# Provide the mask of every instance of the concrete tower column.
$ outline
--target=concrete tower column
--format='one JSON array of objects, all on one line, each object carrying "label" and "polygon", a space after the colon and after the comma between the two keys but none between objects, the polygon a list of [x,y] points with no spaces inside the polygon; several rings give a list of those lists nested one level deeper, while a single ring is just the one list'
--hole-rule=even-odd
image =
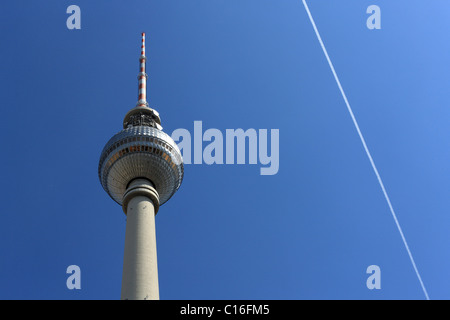
[{"label": "concrete tower column", "polygon": [[131,181],[123,197],[123,210],[127,216],[124,257],[122,282],[121,297],[122,300],[159,300],[159,292],[157,262],[155,222],[155,216],[159,208],[159,197],[152,183],[146,179],[137,178]]}]

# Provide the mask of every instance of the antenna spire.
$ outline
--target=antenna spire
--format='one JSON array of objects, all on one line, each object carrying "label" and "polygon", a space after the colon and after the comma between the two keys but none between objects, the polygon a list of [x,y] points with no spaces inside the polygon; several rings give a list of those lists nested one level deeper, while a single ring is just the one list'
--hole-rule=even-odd
[{"label": "antenna spire", "polygon": [[140,67],[140,71],[138,75],[138,101],[135,108],[132,108],[125,116],[123,124],[124,130],[130,126],[148,126],[153,127],[157,129],[162,130],[161,124],[161,120],[158,112],[154,109],[149,107],[147,100],[147,77],[146,70],[145,41],[145,34],[146,33],[142,32],[141,44]]},{"label": "antenna spire", "polygon": [[146,86],[148,74],[147,76],[146,71],[146,66],[145,45],[145,32],[142,32],[141,49],[141,55],[139,60],[140,62],[140,71],[138,75],[138,101],[137,106],[144,106],[148,107],[148,104],[146,94]]}]

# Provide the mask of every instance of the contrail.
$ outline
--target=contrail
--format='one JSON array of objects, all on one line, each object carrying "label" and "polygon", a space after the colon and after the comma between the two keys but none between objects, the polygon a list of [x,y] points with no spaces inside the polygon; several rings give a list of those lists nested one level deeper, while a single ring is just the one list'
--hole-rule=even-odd
[{"label": "contrail", "polygon": [[306,2],[306,0],[302,0],[310,20],[319,42],[333,74],[337,84],[341,93],[358,134],[374,171],[389,207],[389,208],[402,239],[410,259],[418,279],[421,285],[424,294],[427,300],[431,300],[430,299],[427,292],[423,282],[408,245],[398,220],[379,173],[376,167],[360,129],[349,103],[340,82],[336,72],[325,47],[310,11]]}]

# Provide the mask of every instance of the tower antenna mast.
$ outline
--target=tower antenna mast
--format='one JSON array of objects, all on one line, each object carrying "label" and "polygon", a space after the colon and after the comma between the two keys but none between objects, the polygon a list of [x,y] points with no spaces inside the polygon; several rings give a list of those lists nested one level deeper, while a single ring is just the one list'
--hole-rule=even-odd
[{"label": "tower antenna mast", "polygon": [[146,73],[146,65],[145,44],[145,34],[143,31],[141,35],[142,36],[141,43],[141,55],[139,60],[140,62],[140,71],[138,75],[138,85],[139,83],[138,90],[138,101],[137,106],[144,106],[148,107],[147,96],[146,98],[147,92],[147,80],[148,76]]}]

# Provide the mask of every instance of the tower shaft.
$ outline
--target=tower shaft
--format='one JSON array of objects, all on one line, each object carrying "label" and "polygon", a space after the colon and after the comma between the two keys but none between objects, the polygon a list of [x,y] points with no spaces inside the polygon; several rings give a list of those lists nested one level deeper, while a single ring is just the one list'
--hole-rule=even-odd
[{"label": "tower shaft", "polygon": [[123,208],[127,215],[125,244],[121,296],[121,300],[159,300],[159,293],[156,246],[155,217],[159,205],[156,192],[151,183],[145,179],[136,179],[131,182],[124,197],[124,203]]}]

